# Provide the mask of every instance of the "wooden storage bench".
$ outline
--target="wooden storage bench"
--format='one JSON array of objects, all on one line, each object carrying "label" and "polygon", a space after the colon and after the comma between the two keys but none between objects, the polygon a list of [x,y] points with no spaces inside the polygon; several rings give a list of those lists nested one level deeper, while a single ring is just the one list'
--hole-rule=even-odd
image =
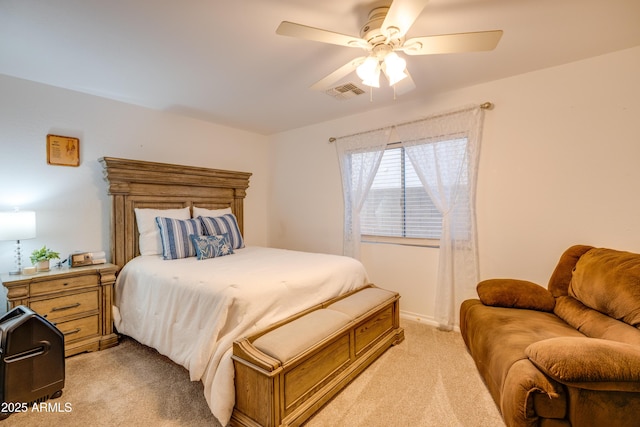
[{"label": "wooden storage bench", "polygon": [[235,371],[235,405],[231,421],[232,426],[297,426],[306,420],[361,372],[389,347],[404,340],[404,331],[399,325],[399,294],[370,285],[361,289],[328,301],[282,321],[262,331],[235,342],[233,348],[233,360]]}]

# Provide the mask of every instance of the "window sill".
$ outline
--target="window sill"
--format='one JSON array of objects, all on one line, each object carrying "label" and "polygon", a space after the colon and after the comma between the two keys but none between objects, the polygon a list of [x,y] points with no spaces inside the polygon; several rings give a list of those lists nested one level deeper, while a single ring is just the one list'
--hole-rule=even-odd
[{"label": "window sill", "polygon": [[372,244],[389,244],[396,245],[409,246],[433,248],[439,248],[440,241],[436,239],[405,238],[401,237],[373,236],[371,235],[361,235],[361,243]]}]

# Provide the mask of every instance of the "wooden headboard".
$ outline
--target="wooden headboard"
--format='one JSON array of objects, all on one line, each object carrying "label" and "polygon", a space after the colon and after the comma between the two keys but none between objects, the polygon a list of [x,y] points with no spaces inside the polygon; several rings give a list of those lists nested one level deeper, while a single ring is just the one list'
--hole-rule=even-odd
[{"label": "wooden headboard", "polygon": [[218,209],[230,207],[237,218],[241,233],[243,229],[243,202],[251,173],[187,166],[105,157],[98,160],[103,164],[106,179],[109,184],[108,192],[111,197],[111,262],[121,267],[127,262],[139,254],[137,229],[134,208],[172,209],[196,206],[209,209]]}]

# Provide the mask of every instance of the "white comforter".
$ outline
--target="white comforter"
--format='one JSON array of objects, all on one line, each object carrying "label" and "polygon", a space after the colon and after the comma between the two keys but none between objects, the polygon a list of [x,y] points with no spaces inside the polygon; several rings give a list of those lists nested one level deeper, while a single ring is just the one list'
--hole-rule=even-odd
[{"label": "white comforter", "polygon": [[229,422],[234,404],[233,364],[231,358],[233,340],[243,336],[333,297],[365,285],[367,281],[366,272],[361,263],[349,257],[257,247],[248,247],[238,250],[232,255],[200,261],[195,258],[176,260],[163,260],[161,256],[140,256],[126,264],[117,279],[114,313],[115,325],[118,331],[156,349],[162,354],[188,369],[192,381],[203,380],[206,399],[214,415],[224,426]]}]

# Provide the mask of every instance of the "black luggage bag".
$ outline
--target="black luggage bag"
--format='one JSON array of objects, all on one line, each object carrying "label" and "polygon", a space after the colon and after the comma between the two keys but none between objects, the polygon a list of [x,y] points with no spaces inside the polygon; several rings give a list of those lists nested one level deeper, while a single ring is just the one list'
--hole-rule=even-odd
[{"label": "black luggage bag", "polygon": [[17,306],[0,318],[0,406],[0,419],[4,419],[14,412],[24,412],[33,404],[59,397],[64,386],[65,372],[64,335],[50,322],[27,307],[23,306]]}]

